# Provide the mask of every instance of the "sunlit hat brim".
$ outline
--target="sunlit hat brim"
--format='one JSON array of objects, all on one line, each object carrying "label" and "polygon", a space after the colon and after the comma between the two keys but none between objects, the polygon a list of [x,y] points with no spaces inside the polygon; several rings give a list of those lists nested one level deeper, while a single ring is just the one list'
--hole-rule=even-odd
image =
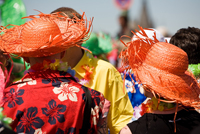
[{"label": "sunlit hat brim", "polygon": [[[30,18],[34,20],[29,21],[22,25],[13,27],[13,28],[2,31],[5,33],[1,35],[0,42],[0,49],[5,52],[15,54],[24,57],[38,57],[49,56],[64,51],[70,47],[75,46],[78,44],[83,42],[88,38],[91,25],[91,21],[88,27],[86,26],[85,22],[83,23],[67,23],[65,32],[61,32],[60,28],[56,22],[60,22],[59,16],[40,13],[39,18],[31,16]],[[68,17],[66,16],[62,16],[65,18],[65,22],[70,21]],[[82,20],[76,20],[81,22],[85,19],[80,19]]]}]

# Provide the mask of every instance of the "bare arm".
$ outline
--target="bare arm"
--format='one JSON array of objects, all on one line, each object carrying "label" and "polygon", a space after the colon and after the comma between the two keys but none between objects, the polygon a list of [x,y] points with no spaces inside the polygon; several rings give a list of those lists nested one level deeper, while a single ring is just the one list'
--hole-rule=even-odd
[{"label": "bare arm", "polygon": [[132,134],[132,133],[127,125],[126,127],[125,125],[124,129],[123,127],[119,133],[120,134]]}]

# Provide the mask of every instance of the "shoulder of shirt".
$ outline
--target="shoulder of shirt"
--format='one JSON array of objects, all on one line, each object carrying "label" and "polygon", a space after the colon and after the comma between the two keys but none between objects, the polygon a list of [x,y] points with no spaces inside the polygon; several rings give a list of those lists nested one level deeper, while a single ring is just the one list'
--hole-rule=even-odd
[{"label": "shoulder of shirt", "polygon": [[97,62],[97,67],[101,67],[107,69],[105,68],[117,71],[117,69],[110,63],[106,61],[99,59],[96,58]]},{"label": "shoulder of shirt", "polygon": [[[97,58],[94,57],[89,54],[87,56],[87,52],[86,52],[83,57],[81,61],[82,62],[84,63],[78,63],[81,64],[89,64],[89,65],[94,67],[97,72],[98,70],[98,76],[101,75],[102,77],[102,74],[107,74],[108,76],[108,73],[110,77],[114,77],[121,78],[121,76],[117,69],[110,63],[104,60]],[[91,56],[88,56],[89,55]]]},{"label": "shoulder of shirt", "polygon": [[112,76],[111,77],[113,76],[122,78],[121,77],[121,76],[118,70],[110,63],[106,61],[99,59],[96,58],[96,64],[95,68],[98,70],[103,70],[103,71],[108,73]]}]

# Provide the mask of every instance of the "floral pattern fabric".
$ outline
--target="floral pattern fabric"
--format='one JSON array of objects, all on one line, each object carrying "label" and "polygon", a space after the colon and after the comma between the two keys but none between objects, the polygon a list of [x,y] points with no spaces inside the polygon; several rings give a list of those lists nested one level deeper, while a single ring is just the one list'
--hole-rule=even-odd
[{"label": "floral pattern fabric", "polygon": [[111,134],[115,134],[119,133],[119,132],[131,119],[133,115],[133,108],[130,101],[129,101],[127,92],[123,90],[123,82],[120,74],[115,67],[111,64],[103,60],[96,58],[90,53],[86,51],[84,51],[84,55],[83,56],[77,65],[73,68],[72,69],[76,71],[75,77],[77,77],[80,81],[80,83],[85,85],[86,86],[102,93],[107,100],[110,101],[110,107],[109,111],[107,115],[107,123]]},{"label": "floral pattern fabric", "polygon": [[135,79],[135,77],[133,73],[132,74],[128,74],[130,73],[125,71],[124,73],[121,73],[122,77],[123,80],[125,77],[125,85],[127,93],[131,103],[134,110],[133,116],[130,122],[137,120],[140,116],[141,117],[140,113],[141,109],[141,107],[140,109],[142,103],[146,100],[146,96],[144,94],[142,90],[141,92],[141,84],[138,83]]},{"label": "floral pattern fabric", "polygon": [[[82,123],[84,114],[85,100],[85,92],[82,85],[77,83],[71,75],[67,73],[57,72],[59,71],[46,70],[46,75],[35,75],[35,73],[30,73],[25,75],[24,78],[11,86],[5,89],[4,93],[3,104],[4,112],[6,116],[12,118],[13,122],[11,126],[15,132],[19,133],[34,134],[38,133],[45,134],[51,133],[56,134],[63,134],[67,133],[74,134],[78,134],[82,127]],[[102,94],[95,90],[89,89],[91,93],[92,101],[91,113],[90,122],[90,129],[88,132],[96,133],[98,128],[97,127],[97,123],[102,116],[103,116],[102,111],[104,104],[105,99]]]},{"label": "floral pattern fabric", "polygon": [[58,98],[60,101],[64,101],[69,99],[69,100],[77,102],[77,97],[76,93],[79,92],[79,88],[78,88],[75,86],[70,86],[67,82],[63,82],[63,84],[62,82],[59,88],[57,87],[54,88],[53,91],[55,94],[59,94],[58,97]]},{"label": "floral pattern fabric", "polygon": [[141,87],[141,83],[140,85],[135,79],[135,76],[133,74],[129,75],[128,72],[126,72],[123,74],[122,75],[123,80],[125,76],[125,84],[128,95],[130,100],[133,107],[133,109],[136,105],[138,107],[140,104],[144,102],[146,98],[140,88]]}]

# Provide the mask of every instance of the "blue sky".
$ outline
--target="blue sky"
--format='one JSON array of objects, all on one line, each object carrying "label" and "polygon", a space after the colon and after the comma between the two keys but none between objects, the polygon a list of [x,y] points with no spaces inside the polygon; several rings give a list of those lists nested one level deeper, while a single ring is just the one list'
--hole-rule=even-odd
[{"label": "blue sky", "polygon": [[[100,31],[104,31],[111,34],[112,36],[116,35],[117,31],[119,31],[118,17],[120,13],[120,11],[114,4],[113,0],[23,0],[27,11],[27,15],[37,14],[38,12],[33,10],[36,9],[44,13],[49,13],[57,8],[62,6],[71,7],[78,11],[80,14],[83,10],[86,14],[87,18],[94,17],[93,26],[93,31],[97,32]],[[170,34],[174,34],[177,30],[181,28],[185,28],[189,26],[196,27],[200,28],[200,19],[199,15],[200,11],[199,4],[200,6],[200,0],[147,0],[148,5],[147,6],[149,13],[149,15],[153,22],[156,27],[161,26],[165,26],[168,30]],[[140,13],[142,5],[142,0],[134,0],[130,9],[129,15],[131,20],[132,21],[139,18]]]}]

